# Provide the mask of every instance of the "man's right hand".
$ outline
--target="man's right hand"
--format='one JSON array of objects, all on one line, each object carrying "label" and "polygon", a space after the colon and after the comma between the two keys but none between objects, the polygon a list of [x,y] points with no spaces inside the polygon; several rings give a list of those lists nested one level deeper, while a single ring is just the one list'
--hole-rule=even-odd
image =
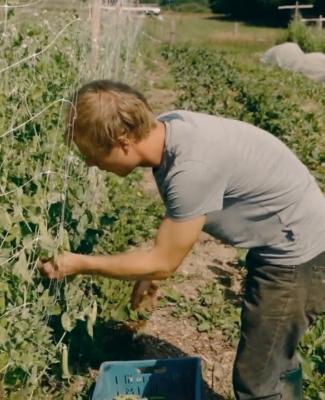
[{"label": "man's right hand", "polygon": [[131,307],[133,310],[146,309],[153,309],[158,289],[158,286],[152,281],[141,280],[136,282],[134,286],[131,298]]}]

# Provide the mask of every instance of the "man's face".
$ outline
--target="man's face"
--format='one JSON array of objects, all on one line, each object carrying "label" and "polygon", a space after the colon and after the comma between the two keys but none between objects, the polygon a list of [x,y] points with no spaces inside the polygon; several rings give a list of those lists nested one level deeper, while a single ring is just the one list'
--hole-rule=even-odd
[{"label": "man's face", "polygon": [[98,167],[101,170],[114,173],[115,174],[122,177],[126,176],[133,171],[134,168],[138,166],[137,161],[136,155],[133,147],[131,143],[127,146],[123,146],[118,143],[109,150],[98,149],[93,150],[93,146],[90,146],[87,142],[76,141],[76,144],[80,151],[83,155],[86,163],[89,167],[94,166]]}]

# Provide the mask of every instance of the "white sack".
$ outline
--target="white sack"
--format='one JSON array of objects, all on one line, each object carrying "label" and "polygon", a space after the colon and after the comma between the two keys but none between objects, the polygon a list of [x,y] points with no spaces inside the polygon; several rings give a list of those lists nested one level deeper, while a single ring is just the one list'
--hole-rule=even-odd
[{"label": "white sack", "polygon": [[300,72],[309,78],[319,82],[325,82],[325,54],[321,53],[313,53],[305,54],[296,43],[284,43],[267,50],[266,52],[261,58],[261,62],[272,64],[284,69]]}]

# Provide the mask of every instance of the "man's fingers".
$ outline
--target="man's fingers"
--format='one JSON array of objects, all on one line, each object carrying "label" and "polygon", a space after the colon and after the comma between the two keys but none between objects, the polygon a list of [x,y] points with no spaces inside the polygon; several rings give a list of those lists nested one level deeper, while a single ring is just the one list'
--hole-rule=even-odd
[{"label": "man's fingers", "polygon": [[134,310],[136,310],[141,302],[143,298],[143,294],[137,292],[136,288],[134,288],[134,289],[131,300],[131,308]]},{"label": "man's fingers", "polygon": [[135,283],[133,290],[131,301],[131,308],[134,310],[136,310],[143,299],[145,286],[144,285],[145,282],[141,281],[139,281]]},{"label": "man's fingers", "polygon": [[154,283],[152,283],[148,290],[148,294],[152,295],[156,294],[157,290],[158,290],[158,285],[157,285]]},{"label": "man's fingers", "polygon": [[146,301],[146,298],[154,298],[157,292],[158,288],[157,284],[154,283],[150,281],[139,281],[135,283],[133,290],[131,301],[131,307],[133,310],[137,310],[141,305],[142,301]]},{"label": "man's fingers", "polygon": [[45,262],[41,261],[38,261],[37,266],[42,276],[51,279],[60,279],[64,278],[61,275],[59,271],[58,265],[56,264],[52,258]]}]

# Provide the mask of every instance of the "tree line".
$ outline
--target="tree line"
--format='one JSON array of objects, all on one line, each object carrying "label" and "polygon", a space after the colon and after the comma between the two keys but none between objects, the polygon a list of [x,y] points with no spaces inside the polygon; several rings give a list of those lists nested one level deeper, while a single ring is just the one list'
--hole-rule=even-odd
[{"label": "tree line", "polygon": [[[223,13],[231,15],[232,17],[244,19],[271,19],[280,21],[278,22],[284,21],[289,19],[291,15],[291,11],[279,11],[277,6],[295,4],[295,0],[209,0],[210,9],[215,13]],[[317,16],[320,14],[325,14],[325,0],[304,0],[299,2],[302,4],[314,4],[314,9],[304,11],[304,13],[310,13]]]}]

